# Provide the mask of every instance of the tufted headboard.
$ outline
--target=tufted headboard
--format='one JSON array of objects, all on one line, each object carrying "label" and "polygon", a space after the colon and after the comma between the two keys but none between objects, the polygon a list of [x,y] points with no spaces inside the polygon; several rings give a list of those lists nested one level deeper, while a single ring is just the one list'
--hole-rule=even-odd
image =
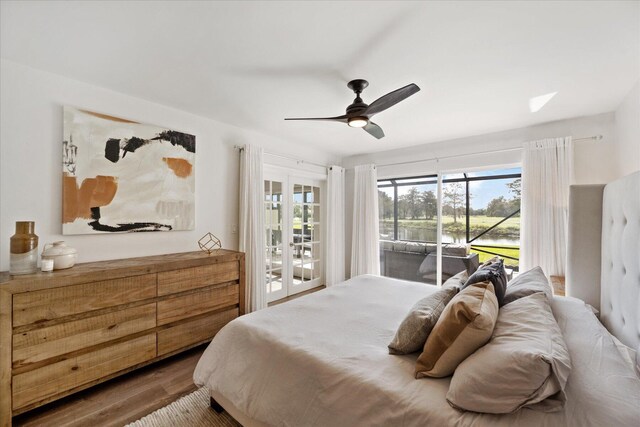
[{"label": "tufted headboard", "polygon": [[603,197],[601,246],[600,318],[605,327],[623,343],[635,349],[640,348],[640,184],[640,170],[621,179],[610,183],[605,186]]}]

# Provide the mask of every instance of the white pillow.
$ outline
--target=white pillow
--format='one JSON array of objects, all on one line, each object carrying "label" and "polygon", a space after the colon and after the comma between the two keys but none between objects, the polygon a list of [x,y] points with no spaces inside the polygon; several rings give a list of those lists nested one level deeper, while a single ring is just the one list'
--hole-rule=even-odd
[{"label": "white pillow", "polygon": [[506,305],[520,298],[522,298],[537,292],[544,292],[550,302],[553,297],[553,292],[548,279],[541,268],[538,266],[521,273],[518,276],[507,283],[506,291],[503,303]]},{"label": "white pillow", "polygon": [[567,399],[564,390],[571,368],[569,353],[560,329],[553,315],[548,299],[542,291],[506,304],[500,310],[492,337],[486,345],[479,349],[460,364],[453,375],[446,398],[453,407],[474,412],[501,414],[514,412],[523,407],[549,412],[560,410]]}]

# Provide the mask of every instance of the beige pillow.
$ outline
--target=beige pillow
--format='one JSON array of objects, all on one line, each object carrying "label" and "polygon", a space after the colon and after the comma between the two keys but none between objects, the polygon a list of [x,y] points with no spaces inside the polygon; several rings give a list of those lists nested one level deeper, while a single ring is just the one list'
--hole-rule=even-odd
[{"label": "beige pillow", "polygon": [[571,369],[570,357],[560,329],[554,317],[547,297],[542,291],[512,302],[502,307],[491,340],[459,365],[454,374],[446,398],[451,405],[457,408],[477,412],[500,414],[513,412],[523,407],[549,412],[561,409],[566,399],[564,388]]},{"label": "beige pillow", "polygon": [[541,267],[537,266],[537,267],[521,273],[515,278],[510,281],[507,285],[505,296],[503,301],[505,305],[516,300],[530,295],[537,292],[544,292],[547,297],[550,301],[553,299],[553,292],[550,284]]},{"label": "beige pillow", "polygon": [[400,325],[392,341],[388,346],[390,354],[407,354],[419,351],[422,349],[427,338],[443,311],[445,307],[458,291],[458,288],[452,286],[441,289],[418,301],[412,308]]},{"label": "beige pillow", "polygon": [[456,295],[446,307],[425,343],[422,354],[418,358],[415,371],[415,378],[430,377],[443,377],[451,375],[460,363],[490,339],[498,316],[498,303],[494,291],[493,285],[488,281],[471,285]]},{"label": "beige pillow", "polygon": [[445,281],[442,286],[442,288],[453,287],[457,287],[459,291],[468,279],[469,276],[467,270],[463,270]]}]

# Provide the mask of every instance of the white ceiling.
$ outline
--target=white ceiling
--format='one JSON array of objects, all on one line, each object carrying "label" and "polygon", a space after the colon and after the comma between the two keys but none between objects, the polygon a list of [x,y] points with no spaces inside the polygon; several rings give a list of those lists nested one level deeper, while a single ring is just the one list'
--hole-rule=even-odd
[{"label": "white ceiling", "polygon": [[[551,2],[199,2],[1,2],[0,53],[3,58],[222,121],[344,155],[377,151],[515,128],[548,121],[615,110],[640,75],[640,2],[585,1]],[[284,122],[283,117],[311,117],[341,115],[354,96],[345,84],[353,78],[365,78],[371,83],[362,96],[367,103],[390,91],[415,81],[422,91],[374,118],[388,136],[378,141],[361,130],[334,122]],[[557,91],[557,95],[538,113],[529,112],[529,98]]]}]

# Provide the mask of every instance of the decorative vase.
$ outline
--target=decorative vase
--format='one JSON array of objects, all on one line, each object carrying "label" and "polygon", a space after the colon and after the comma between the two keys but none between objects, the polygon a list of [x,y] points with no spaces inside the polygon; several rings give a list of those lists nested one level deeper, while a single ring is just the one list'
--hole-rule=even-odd
[{"label": "decorative vase", "polygon": [[15,234],[10,239],[10,274],[15,275],[36,273],[37,269],[38,249],[38,236],[34,233],[35,229],[35,222],[31,221],[17,221]]}]

